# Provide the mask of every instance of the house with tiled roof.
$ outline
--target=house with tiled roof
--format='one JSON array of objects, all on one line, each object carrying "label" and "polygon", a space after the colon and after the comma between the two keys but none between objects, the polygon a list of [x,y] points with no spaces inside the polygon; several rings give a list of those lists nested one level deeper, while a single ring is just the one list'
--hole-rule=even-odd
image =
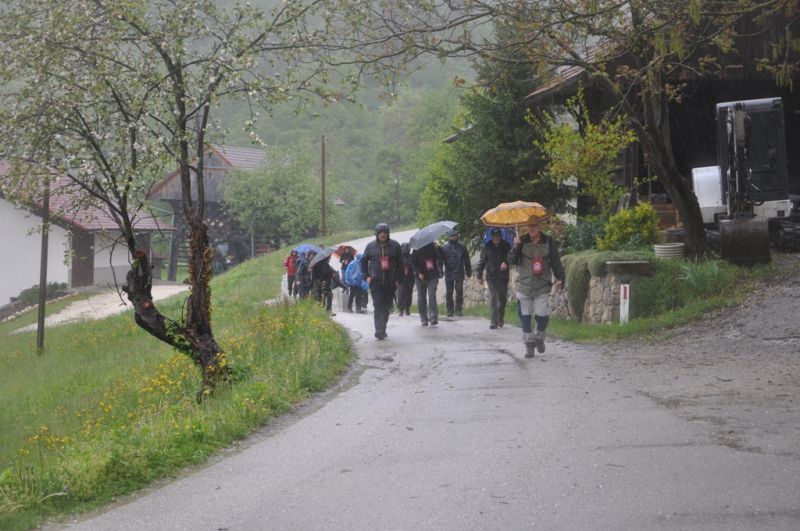
[{"label": "house with tiled roof", "polygon": [[[225,210],[222,204],[223,194],[223,184],[235,170],[255,170],[264,166],[267,162],[265,149],[249,148],[215,144],[207,144],[204,160],[205,214],[209,237],[212,242],[223,242],[230,253],[238,262],[251,256],[255,245],[250,236]],[[154,186],[148,195],[148,200],[165,202],[171,207],[173,214],[171,221],[176,229],[173,235],[168,268],[168,278],[175,281],[179,262],[185,261],[188,244],[187,240],[188,232],[182,208],[182,195],[179,170],[175,170]],[[196,195],[196,176],[192,175],[193,182],[192,191]]]},{"label": "house with tiled roof", "polygon": [[[67,176],[53,174],[50,186],[49,210],[51,222],[48,241],[48,282],[65,283],[72,287],[113,284],[115,280],[123,281],[129,267],[127,247],[121,238],[121,232],[113,218],[107,211],[90,201],[88,195]],[[40,245],[43,208],[43,192],[0,186],[0,227],[4,228],[0,238],[5,256],[0,262],[0,305],[6,304],[23,290],[39,283]],[[168,220],[158,220],[148,212],[141,211],[133,215],[133,223],[139,240],[148,248],[150,236],[156,232],[173,230]],[[0,182],[8,185],[11,167],[8,161],[0,160]]]}]

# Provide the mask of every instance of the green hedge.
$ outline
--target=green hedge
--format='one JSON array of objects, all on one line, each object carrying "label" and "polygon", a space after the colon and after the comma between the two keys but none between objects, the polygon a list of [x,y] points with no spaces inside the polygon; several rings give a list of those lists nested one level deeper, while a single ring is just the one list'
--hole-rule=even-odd
[{"label": "green hedge", "polygon": [[743,270],[729,263],[718,260],[699,261],[685,260],[671,260],[653,259],[655,270],[655,276],[636,279],[631,288],[631,314],[634,318],[656,315],[681,308],[693,302],[722,294],[742,276],[749,276],[749,271]]},{"label": "green hedge", "polygon": [[568,291],[568,301],[571,313],[577,319],[582,319],[588,292],[590,278],[604,275],[604,264],[608,261],[649,261],[654,265],[655,273],[652,277],[638,277],[633,280],[631,290],[631,318],[657,315],[683,307],[693,302],[722,294],[740,278],[751,276],[750,272],[723,261],[717,260],[698,261],[690,260],[667,260],[655,258],[652,254],[644,251],[585,251],[564,256],[562,260],[564,264]]}]

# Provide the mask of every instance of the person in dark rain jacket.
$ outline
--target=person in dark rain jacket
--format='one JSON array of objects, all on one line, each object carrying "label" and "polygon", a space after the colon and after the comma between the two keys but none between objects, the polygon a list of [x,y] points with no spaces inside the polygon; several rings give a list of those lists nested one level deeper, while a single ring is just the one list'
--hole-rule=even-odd
[{"label": "person in dark rain jacket", "polygon": [[388,225],[380,222],[375,229],[376,239],[369,243],[364,251],[361,261],[362,271],[369,285],[373,301],[374,315],[375,336],[379,341],[387,338],[386,328],[402,264],[400,244],[390,238],[390,230]]},{"label": "person in dark rain jacket", "polygon": [[307,298],[311,292],[313,287],[312,274],[311,268],[309,266],[316,253],[310,250],[305,256],[301,254],[298,260],[298,267],[295,281],[298,289],[298,296],[301,298]]},{"label": "person in dark rain jacket", "polygon": [[501,231],[498,227],[490,230],[491,240],[485,244],[482,250],[476,271],[479,282],[483,284],[483,276],[485,271],[488,288],[491,314],[490,329],[494,329],[504,326],[504,319],[505,309],[508,297],[508,288],[510,273],[508,262],[508,255],[511,249],[510,245],[501,238]]},{"label": "person in dark rain jacket", "polygon": [[328,313],[332,313],[332,290],[340,285],[338,273],[330,266],[330,256],[315,264],[311,269],[312,289],[314,299],[322,304]]},{"label": "person in dark rain jacket", "polygon": [[[463,288],[464,280],[472,275],[472,270],[470,256],[466,246],[459,242],[459,232],[453,228],[448,234],[448,242],[441,248],[444,264],[446,291],[446,307],[447,317],[452,317],[454,313],[458,316],[462,316],[463,302]],[[455,302],[453,296],[455,291]]]},{"label": "person in dark rain jacket", "polygon": [[401,244],[402,261],[402,267],[400,273],[399,285],[397,295],[397,304],[400,317],[406,315],[410,315],[410,309],[412,301],[413,290],[415,283],[415,275],[411,261],[410,248],[408,243]]},{"label": "person in dark rain jacket", "polygon": [[433,242],[419,249],[413,251],[411,255],[412,266],[416,277],[419,313],[422,326],[438,325],[438,310],[437,295],[438,281],[442,274],[443,260],[440,248]]}]

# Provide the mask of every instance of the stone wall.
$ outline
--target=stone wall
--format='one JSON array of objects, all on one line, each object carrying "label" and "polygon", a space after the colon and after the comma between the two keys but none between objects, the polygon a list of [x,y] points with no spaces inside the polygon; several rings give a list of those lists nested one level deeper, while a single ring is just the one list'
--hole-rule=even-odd
[{"label": "stone wall", "polygon": [[[464,287],[464,306],[467,307],[483,304],[488,304],[488,289],[486,283],[482,285],[473,277],[465,280]],[[514,300],[513,288],[516,277],[516,268],[512,266],[511,275],[511,279],[509,285],[509,300]],[[473,256],[473,271],[476,269],[479,255]]]},{"label": "stone wall", "polygon": [[[582,323],[614,323],[619,321],[619,294],[621,279],[630,282],[633,278],[653,275],[653,266],[647,261],[634,261],[632,262],[607,262],[604,266],[602,276],[590,278],[587,297],[584,307]],[[554,287],[550,295],[551,315],[557,316],[572,320],[576,318],[572,313],[568,301],[568,293],[569,285],[560,290]],[[488,303],[488,291],[485,284],[481,286],[475,278],[465,280],[464,291],[464,301],[465,307]],[[514,300],[513,287],[516,273],[513,267],[509,288],[509,299]]]},{"label": "stone wall", "polygon": [[[622,261],[618,262],[606,262],[603,268],[603,275],[590,278],[587,297],[583,310],[582,322],[590,324],[619,322],[620,286],[623,280],[628,283],[638,277],[651,276],[654,272],[652,264],[646,261]],[[562,293],[551,292],[551,314],[569,319],[576,319],[569,308],[568,299],[568,292],[566,288]]]}]

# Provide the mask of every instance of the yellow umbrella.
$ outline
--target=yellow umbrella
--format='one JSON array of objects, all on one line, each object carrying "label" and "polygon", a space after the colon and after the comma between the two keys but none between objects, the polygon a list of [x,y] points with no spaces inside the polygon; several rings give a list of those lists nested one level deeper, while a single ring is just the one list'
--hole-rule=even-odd
[{"label": "yellow umbrella", "polygon": [[492,227],[513,228],[525,225],[530,216],[536,216],[542,221],[546,220],[550,217],[550,213],[548,209],[542,205],[536,202],[515,201],[508,203],[502,203],[495,207],[485,212],[480,219],[485,226]]}]

